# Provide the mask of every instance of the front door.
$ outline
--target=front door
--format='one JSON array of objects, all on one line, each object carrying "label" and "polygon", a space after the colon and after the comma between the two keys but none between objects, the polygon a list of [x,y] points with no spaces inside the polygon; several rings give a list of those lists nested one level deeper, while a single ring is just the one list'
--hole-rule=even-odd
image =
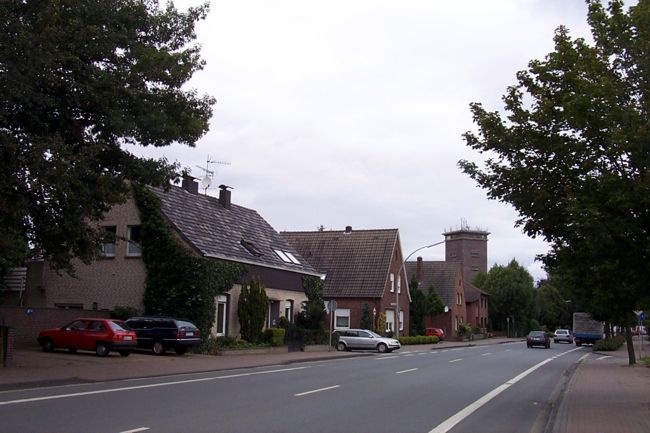
[{"label": "front door", "polygon": [[269,309],[267,328],[275,327],[279,324],[280,310],[280,302],[276,300],[270,300],[269,303]]}]

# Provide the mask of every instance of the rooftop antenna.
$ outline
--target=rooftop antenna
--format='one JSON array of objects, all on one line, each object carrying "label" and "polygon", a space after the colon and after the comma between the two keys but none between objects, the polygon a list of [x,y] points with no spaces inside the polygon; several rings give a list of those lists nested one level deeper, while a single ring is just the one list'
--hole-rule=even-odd
[{"label": "rooftop antenna", "polygon": [[208,155],[205,168],[200,166],[196,165],[196,167],[205,172],[205,176],[201,179],[201,188],[203,188],[205,196],[207,195],[207,191],[211,184],[215,171],[209,169],[210,164],[232,165],[228,162],[221,161],[211,160],[211,157]]}]

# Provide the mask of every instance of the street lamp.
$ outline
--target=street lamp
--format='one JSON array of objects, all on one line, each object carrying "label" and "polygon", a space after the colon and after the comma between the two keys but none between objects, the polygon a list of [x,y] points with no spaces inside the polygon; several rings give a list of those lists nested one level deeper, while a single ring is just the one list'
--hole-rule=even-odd
[{"label": "street lamp", "polygon": [[[423,246],[411,252],[402,263],[399,270],[397,278],[398,286],[395,290],[396,296],[396,301],[395,303],[396,307],[395,312],[396,336],[399,337],[400,329],[400,316],[399,301],[399,297],[401,286],[401,275],[406,263],[410,257],[417,252],[421,250],[433,247],[444,243],[444,240],[432,244]],[[408,291],[408,279],[406,282]]]}]

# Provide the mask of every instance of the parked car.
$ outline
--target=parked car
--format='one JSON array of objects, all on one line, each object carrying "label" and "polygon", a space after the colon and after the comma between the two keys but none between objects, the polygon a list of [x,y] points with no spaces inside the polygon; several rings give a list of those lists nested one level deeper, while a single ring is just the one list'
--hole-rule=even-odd
[{"label": "parked car", "polygon": [[527,347],[530,348],[534,346],[542,346],[546,348],[546,349],[550,348],[550,339],[547,333],[543,331],[531,331],[527,337]]},{"label": "parked car", "polygon": [[342,329],[334,331],[338,336],[337,350],[342,351],[349,351],[353,349],[368,350],[376,350],[381,353],[390,352],[400,348],[401,344],[398,340],[391,338],[383,337],[369,330],[359,329]]},{"label": "parked car", "polygon": [[199,346],[201,342],[201,332],[194,324],[188,321],[167,317],[148,317],[135,317],[129,318],[126,322],[128,326],[136,332],[138,339],[138,348],[151,349],[154,354],[161,355],[170,349],[181,355],[187,352],[188,349]]},{"label": "parked car", "polygon": [[426,328],[425,333],[426,336],[437,336],[441,342],[444,340],[445,334],[444,330],[440,328]]},{"label": "parked car", "polygon": [[554,343],[558,343],[562,341],[572,344],[573,342],[573,337],[571,331],[567,329],[557,329],[554,333]]},{"label": "parked car", "polygon": [[79,318],[59,328],[41,331],[37,339],[43,350],[47,352],[52,351],[56,348],[64,348],[73,353],[79,350],[86,350],[95,351],[98,356],[107,356],[110,351],[116,351],[122,356],[128,356],[137,344],[137,335],[123,321],[103,318]]}]

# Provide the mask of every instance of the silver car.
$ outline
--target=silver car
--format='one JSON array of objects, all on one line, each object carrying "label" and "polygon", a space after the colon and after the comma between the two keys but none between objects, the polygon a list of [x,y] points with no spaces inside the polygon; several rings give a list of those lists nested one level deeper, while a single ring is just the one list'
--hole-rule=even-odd
[{"label": "silver car", "polygon": [[340,351],[349,351],[353,349],[366,350],[376,350],[381,353],[390,352],[401,347],[400,343],[398,340],[391,338],[383,337],[369,330],[361,329],[340,329],[335,331],[339,338],[337,345],[337,349]]},{"label": "silver car", "polygon": [[569,343],[572,344],[573,342],[573,337],[570,330],[566,329],[557,329],[554,334],[554,341],[555,343],[559,343],[560,341],[564,341]]}]

